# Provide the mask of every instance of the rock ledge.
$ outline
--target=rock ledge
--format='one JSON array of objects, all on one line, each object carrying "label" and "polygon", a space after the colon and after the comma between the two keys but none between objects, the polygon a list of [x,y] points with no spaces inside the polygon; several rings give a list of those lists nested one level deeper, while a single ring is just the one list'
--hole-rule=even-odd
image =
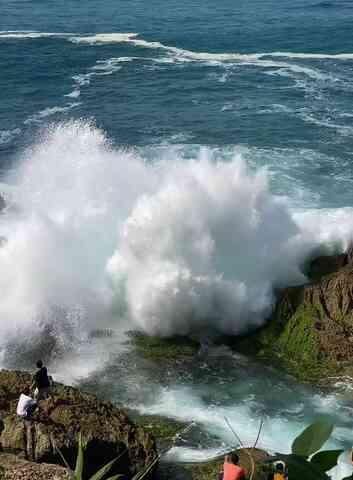
[{"label": "rock ledge", "polygon": [[129,477],[136,473],[152,460],[157,454],[154,438],[141,427],[134,424],[123,410],[110,403],[100,401],[93,395],[82,392],[75,388],[57,384],[53,387],[52,398],[39,402],[39,408],[30,420],[23,420],[15,414],[18,397],[31,382],[31,377],[28,373],[12,371],[0,370],[0,452],[7,454],[12,454],[31,462],[57,464],[62,463],[56,448],[60,449],[69,463],[73,465],[76,458],[78,433],[81,432],[87,442],[86,463],[86,474],[91,475],[100,467],[121,453],[125,452],[111,473],[123,473]]}]

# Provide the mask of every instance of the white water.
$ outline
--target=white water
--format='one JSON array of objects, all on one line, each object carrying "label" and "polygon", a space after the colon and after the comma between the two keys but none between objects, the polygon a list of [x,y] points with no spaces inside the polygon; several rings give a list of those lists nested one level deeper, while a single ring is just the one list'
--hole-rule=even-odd
[{"label": "white water", "polygon": [[[188,333],[207,326],[228,333],[242,333],[261,324],[271,310],[274,287],[305,281],[300,268],[306,257],[321,244],[343,250],[351,239],[353,216],[351,209],[293,211],[291,201],[272,195],[266,170],[248,169],[238,148],[228,161],[220,161],[216,150],[201,147],[191,159],[185,159],[178,148],[163,149],[158,161],[146,161],[143,151],[115,149],[103,133],[92,124],[77,121],[53,126],[39,135],[33,146],[25,152],[7,181],[8,209],[0,216],[0,234],[8,239],[0,249],[0,334],[3,366],[13,359],[8,348],[18,344],[23,351],[43,351],[43,332],[54,338],[61,348],[74,347],[81,356],[73,362],[70,351],[62,362],[61,376],[85,376],[109,361],[117,345],[112,341],[100,350],[92,349],[92,342],[82,347],[91,330],[111,326],[115,328],[139,328],[152,334]],[[215,402],[213,407],[203,405],[201,398],[210,392],[177,385],[168,391],[162,390],[153,404],[137,405],[142,410],[170,414],[183,419],[195,419],[228,442],[221,416],[227,415],[241,426],[243,437],[251,441],[256,431],[259,417],[240,399],[234,407]],[[306,417],[296,420],[274,415],[263,438],[265,446],[275,448],[283,442],[288,446],[295,433],[301,429]],[[327,397],[316,397],[317,405],[311,414],[334,411],[332,404],[322,406]],[[347,431],[340,429],[337,434],[347,441]],[[339,418],[345,419],[345,410],[340,407]]]},{"label": "white water", "polygon": [[[0,40],[35,40],[43,38],[50,39],[61,39],[77,45],[99,45],[127,43],[139,48],[165,51],[169,56],[169,60],[179,62],[206,62],[214,64],[231,63],[257,66],[266,70],[270,68],[278,68],[280,73],[299,74],[309,78],[323,82],[328,81],[336,82],[338,79],[330,75],[325,74],[317,68],[312,68],[305,65],[294,64],[291,60],[321,60],[351,62],[353,59],[353,53],[322,53],[290,52],[282,51],[249,53],[227,52],[198,52],[179,48],[172,46],[166,45],[158,41],[148,41],[139,37],[139,33],[119,32],[100,33],[89,35],[82,35],[71,33],[26,31],[0,31]],[[276,59],[286,59],[291,62],[281,62]]]},{"label": "white water", "polygon": [[[352,216],[350,211],[345,212],[345,232],[338,233],[337,219],[343,211],[332,212],[331,220],[319,223],[320,212],[293,217],[287,201],[271,194],[265,170],[250,173],[239,155],[235,154],[230,162],[216,162],[210,149],[201,149],[194,160],[183,161],[173,149],[157,163],[146,163],[140,155],[133,151],[114,150],[102,132],[84,122],[71,122],[56,126],[43,133],[34,146],[25,152],[19,166],[8,180],[13,186],[13,201],[15,205],[1,220],[1,233],[9,239],[0,251],[1,289],[3,293],[0,305],[2,339],[15,336],[24,328],[34,333],[39,326],[39,318],[54,305],[64,308],[67,322],[82,335],[94,327],[101,327],[104,318],[117,323],[127,320],[148,333],[157,334],[187,333],[198,328],[211,326],[223,332],[242,333],[261,324],[271,308],[273,287],[304,281],[300,268],[305,258],[323,239],[341,241],[341,248],[348,242]],[[60,322],[56,317],[55,324],[60,331]]]}]

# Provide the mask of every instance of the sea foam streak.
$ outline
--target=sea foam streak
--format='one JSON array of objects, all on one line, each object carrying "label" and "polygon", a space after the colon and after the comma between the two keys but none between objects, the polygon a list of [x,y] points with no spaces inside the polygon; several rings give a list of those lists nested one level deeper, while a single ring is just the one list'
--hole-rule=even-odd
[{"label": "sea foam streak", "polygon": [[72,33],[49,32],[45,32],[31,31],[25,30],[23,31],[0,31],[0,41],[3,39],[24,40],[29,39],[52,38],[63,38],[72,36]]},{"label": "sea foam streak", "polygon": [[73,36],[69,39],[74,43],[86,43],[90,44],[109,43],[119,43],[128,41],[134,38],[139,34],[136,33],[104,33],[100,34],[97,34],[89,36]]},{"label": "sea foam streak", "polygon": [[[238,154],[230,162],[217,162],[211,150],[203,148],[193,160],[185,161],[173,149],[157,164],[148,163],[136,152],[113,149],[103,133],[90,124],[77,121],[51,127],[24,155],[21,163],[8,181],[15,186],[13,201],[16,205],[1,218],[1,232],[8,240],[0,250],[0,286],[2,293],[0,304],[0,336],[3,348],[7,340],[40,336],[45,328],[55,323],[55,337],[74,339],[93,329],[116,324],[128,319],[134,326],[152,334],[187,333],[207,326],[226,332],[242,333],[263,323],[271,308],[273,287],[304,281],[300,268],[303,260],[322,240],[348,239],[350,228],[339,233],[334,215],[331,224],[317,223],[315,211],[302,220],[299,214],[294,218],[285,201],[271,194],[265,170],[250,174]],[[344,220],[351,227],[353,214],[347,213]]]},{"label": "sea foam streak", "polygon": [[47,32],[29,31],[0,31],[0,39],[30,39],[62,37],[75,44],[87,44],[92,45],[122,43],[130,43],[136,46],[151,49],[164,49],[186,58],[197,60],[220,61],[252,61],[278,57],[292,59],[325,60],[339,60],[348,61],[353,60],[353,53],[349,52],[345,53],[328,53],[276,51],[271,52],[249,53],[220,53],[198,52],[188,50],[166,45],[156,41],[149,41],[139,38],[139,33],[123,32],[100,33],[89,35],[81,35],[73,33]]},{"label": "sea foam streak", "polygon": [[[24,124],[40,123],[42,120],[50,116],[60,113],[66,113],[72,109],[80,105],[82,103],[78,102],[73,102],[61,107],[60,106],[48,107],[42,110],[35,114],[34,114],[24,121]],[[70,96],[74,96],[71,93]]]},{"label": "sea foam streak", "polygon": [[334,60],[349,61],[353,60],[353,53],[309,53],[277,51],[273,52],[247,53],[236,53],[230,52],[225,53],[197,52],[166,45],[158,41],[148,41],[138,37],[138,33],[100,33],[86,36],[77,34],[59,33],[53,32],[5,31],[0,33],[0,39],[36,39],[44,37],[47,38],[62,38],[74,44],[103,45],[112,44],[127,43],[141,48],[165,51],[174,61],[181,62],[204,62],[216,64],[229,63],[234,63],[246,65],[252,65],[267,69],[277,68],[289,71],[295,74],[301,74],[316,80],[334,80],[331,75],[324,74],[317,69],[304,65],[300,65],[289,62],[279,61],[276,59],[301,60]]}]

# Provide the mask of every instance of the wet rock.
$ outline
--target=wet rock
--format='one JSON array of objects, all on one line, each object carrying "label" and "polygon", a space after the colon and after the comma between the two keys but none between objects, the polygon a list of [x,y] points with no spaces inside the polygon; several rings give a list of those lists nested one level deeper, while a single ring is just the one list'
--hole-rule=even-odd
[{"label": "wet rock", "polygon": [[58,447],[70,464],[74,465],[77,452],[78,433],[81,432],[87,442],[86,461],[86,475],[92,474],[100,467],[125,451],[111,473],[123,473],[129,476],[136,473],[151,461],[157,454],[154,438],[141,427],[135,425],[129,418],[124,411],[110,403],[101,402],[93,395],[82,392],[77,389],[59,384],[55,385],[52,392],[52,398],[39,402],[39,408],[34,414],[32,420],[25,420],[18,417],[15,413],[18,397],[30,384],[32,378],[29,374],[21,372],[13,372],[2,370],[0,374],[0,416],[4,425],[0,437],[0,448],[3,452],[19,455],[30,462],[61,464],[62,462],[57,450]]},{"label": "wet rock", "polygon": [[329,275],[338,271],[343,267],[349,263],[350,256],[347,254],[338,254],[340,255],[325,256],[321,256],[313,260],[310,264],[308,275],[312,281],[316,281],[320,279],[324,276]]},{"label": "wet rock", "polygon": [[255,346],[256,354],[264,357],[280,359],[283,366],[298,377],[304,380],[327,382],[328,377],[338,375],[350,375],[353,371],[353,264],[351,260],[352,256],[349,250],[347,254],[328,257],[320,257],[313,263],[316,280],[309,284],[302,286],[283,289],[280,293],[271,319],[263,329],[248,337],[244,341]]}]

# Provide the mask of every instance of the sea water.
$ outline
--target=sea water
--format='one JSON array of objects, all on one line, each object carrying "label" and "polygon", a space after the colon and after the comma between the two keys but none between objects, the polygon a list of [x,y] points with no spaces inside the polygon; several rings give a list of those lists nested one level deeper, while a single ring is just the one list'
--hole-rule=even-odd
[{"label": "sea water", "polygon": [[[330,445],[346,449],[352,445],[351,423],[353,406],[349,379],[342,380],[334,391],[324,392],[303,386],[209,341],[185,371],[176,366],[164,374],[131,366],[119,373],[127,347],[123,341],[125,330],[138,329],[152,335],[191,334],[210,329],[226,334],[244,333],[264,323],[273,305],[273,288],[304,282],[303,262],[316,251],[343,251],[352,239],[353,67],[352,6],[349,0],[239,1],[198,2],[120,1],[98,2],[3,0],[0,6],[0,160],[2,189],[8,204],[0,219],[0,235],[6,239],[0,250],[1,366],[31,368],[31,361],[44,352],[57,376],[66,381],[93,384],[102,395],[149,413],[160,413],[186,421],[196,420],[200,434],[193,432],[174,453],[178,458],[205,458],[233,442],[223,418],[228,417],[248,444],[255,438],[260,418],[266,418],[260,444],[266,448],[288,450],[294,437],[308,422],[325,415],[337,425]],[[92,331],[107,328],[116,333],[108,338],[92,338]]]}]

